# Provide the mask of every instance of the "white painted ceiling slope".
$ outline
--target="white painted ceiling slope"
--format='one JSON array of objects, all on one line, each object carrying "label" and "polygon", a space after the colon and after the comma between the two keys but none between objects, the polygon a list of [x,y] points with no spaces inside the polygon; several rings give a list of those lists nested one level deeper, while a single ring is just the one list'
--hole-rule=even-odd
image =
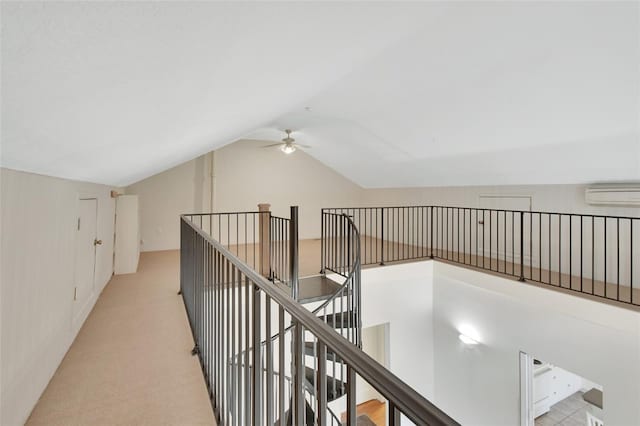
[{"label": "white painted ceiling slope", "polygon": [[298,141],[314,146],[308,153],[364,187],[562,183],[640,180],[640,5],[634,2],[492,3],[212,3],[196,2],[102,3],[88,2],[2,3],[2,128],[1,165],[7,167],[61,177],[124,186],[241,138],[279,139],[283,136],[268,129],[296,128]]}]

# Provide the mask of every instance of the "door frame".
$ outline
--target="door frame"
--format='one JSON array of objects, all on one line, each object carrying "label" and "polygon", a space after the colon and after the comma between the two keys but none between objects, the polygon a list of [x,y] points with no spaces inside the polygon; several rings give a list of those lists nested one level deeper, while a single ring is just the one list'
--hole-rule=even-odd
[{"label": "door frame", "polygon": [[[90,291],[84,305],[76,307],[75,304],[79,303],[75,297],[75,293],[77,286],[77,279],[78,259],[75,253],[77,247],[79,235],[76,228],[74,243],[74,279],[73,277],[74,295],[72,313],[72,325],[79,323],[83,323],[86,316],[87,307],[91,305],[90,301],[94,297],[96,290],[95,286],[96,280],[97,247],[94,243],[93,247],[93,264]],[[76,219],[79,220],[80,216],[80,203],[83,201],[95,201],[95,235],[93,236],[94,240],[97,239],[98,229],[98,223],[99,201],[98,197],[89,195],[85,195],[79,194],[77,199],[76,208]]]},{"label": "door frame", "polygon": [[519,367],[520,375],[520,426],[534,426],[533,409],[533,357],[525,352],[519,351],[519,357],[520,363]]}]

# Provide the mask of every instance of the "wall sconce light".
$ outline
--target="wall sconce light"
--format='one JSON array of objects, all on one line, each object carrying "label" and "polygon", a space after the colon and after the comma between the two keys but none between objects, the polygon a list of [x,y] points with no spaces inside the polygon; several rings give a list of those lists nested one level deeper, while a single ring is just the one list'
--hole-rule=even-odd
[{"label": "wall sconce light", "polygon": [[475,345],[479,343],[474,339],[464,334],[459,334],[459,339],[464,343],[468,345]]},{"label": "wall sconce light", "polygon": [[464,324],[458,328],[459,334],[459,339],[467,345],[475,345],[479,344],[480,338],[478,333],[475,328],[467,324]]}]

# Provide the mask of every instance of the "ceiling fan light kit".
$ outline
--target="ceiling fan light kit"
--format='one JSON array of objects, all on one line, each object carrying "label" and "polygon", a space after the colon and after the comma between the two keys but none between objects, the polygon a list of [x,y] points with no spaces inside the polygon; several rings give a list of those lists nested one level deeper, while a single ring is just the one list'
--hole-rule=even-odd
[{"label": "ceiling fan light kit", "polygon": [[282,143],[273,144],[262,147],[265,148],[279,147],[282,152],[286,154],[291,154],[296,151],[298,147],[307,148],[311,148],[310,146],[296,143],[294,138],[291,137],[292,130],[285,129],[286,137],[282,139]]},{"label": "ceiling fan light kit", "polygon": [[290,154],[296,151],[296,147],[292,144],[291,143],[287,143],[283,145],[280,148],[282,152],[286,154]]}]

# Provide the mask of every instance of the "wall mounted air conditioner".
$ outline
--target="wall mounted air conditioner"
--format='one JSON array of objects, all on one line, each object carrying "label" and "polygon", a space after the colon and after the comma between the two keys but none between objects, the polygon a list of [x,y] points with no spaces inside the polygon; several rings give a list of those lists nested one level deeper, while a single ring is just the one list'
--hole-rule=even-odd
[{"label": "wall mounted air conditioner", "polygon": [[587,188],[585,193],[586,204],[597,205],[622,206],[640,206],[640,184],[636,185],[608,186],[599,186]]}]

